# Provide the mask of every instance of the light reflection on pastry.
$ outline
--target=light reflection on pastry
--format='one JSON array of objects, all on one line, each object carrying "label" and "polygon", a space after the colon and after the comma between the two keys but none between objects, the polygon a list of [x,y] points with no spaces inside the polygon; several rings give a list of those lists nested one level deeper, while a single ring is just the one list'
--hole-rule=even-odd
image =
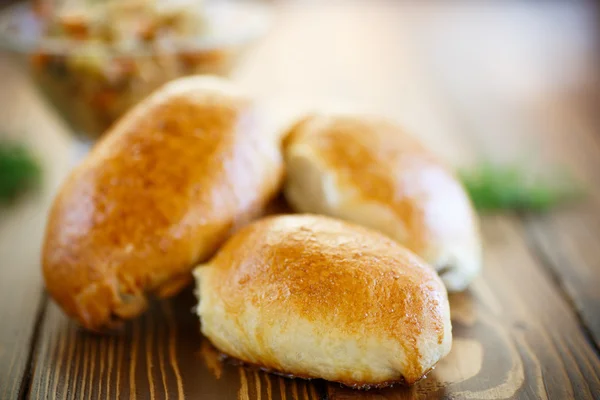
[{"label": "light reflection on pastry", "polygon": [[407,134],[399,127],[387,121],[371,117],[343,115],[316,115],[307,117],[296,124],[287,135],[284,144],[284,154],[287,171],[285,196],[296,211],[323,214],[351,221],[380,231],[395,239],[420,256],[437,270],[449,291],[463,291],[479,272],[481,263],[481,247],[477,218],[467,194],[453,173],[437,159],[416,139]]},{"label": "light reflection on pastry", "polygon": [[228,82],[212,77],[190,77],[169,83],[134,108],[113,127],[69,177],[58,194],[50,211],[43,253],[43,272],[48,291],[66,313],[89,329],[98,330],[117,325],[120,320],[136,316],[146,308],[145,292],[153,292],[160,296],[171,296],[192,280],[191,271],[196,264],[209,258],[234,230],[259,214],[280,187],[283,169],[278,140],[265,131],[253,101]]},{"label": "light reflection on pastry", "polygon": [[360,226],[322,216],[306,215],[289,215],[265,218],[246,227],[230,238],[209,263],[198,267],[194,272],[200,301],[197,311],[201,320],[202,332],[221,351],[244,362],[282,373],[307,378],[322,378],[354,387],[381,387],[397,382],[412,384],[422,378],[450,349],[452,339],[449,306],[445,287],[433,269],[408,250],[382,234]]}]

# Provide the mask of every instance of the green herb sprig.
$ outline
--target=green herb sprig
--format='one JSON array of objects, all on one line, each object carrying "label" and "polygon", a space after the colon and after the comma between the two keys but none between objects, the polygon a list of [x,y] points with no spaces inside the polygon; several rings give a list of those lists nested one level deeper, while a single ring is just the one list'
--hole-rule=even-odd
[{"label": "green herb sprig", "polygon": [[41,176],[41,168],[38,162],[31,153],[28,148],[21,144],[10,141],[0,141],[0,203],[7,203],[13,200],[20,194],[26,190],[38,184]]},{"label": "green herb sprig", "polygon": [[580,197],[582,192],[571,180],[566,178],[565,174],[558,174],[553,179],[530,176],[521,166],[500,166],[485,162],[470,171],[460,171],[459,175],[471,198],[476,208],[481,211],[515,211],[544,212],[564,202]]}]

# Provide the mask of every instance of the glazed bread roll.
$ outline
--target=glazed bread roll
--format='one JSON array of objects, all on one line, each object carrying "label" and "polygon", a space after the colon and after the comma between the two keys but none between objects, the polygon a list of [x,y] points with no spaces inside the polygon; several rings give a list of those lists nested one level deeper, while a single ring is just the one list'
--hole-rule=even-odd
[{"label": "glazed bread roll", "polygon": [[123,319],[139,315],[146,307],[145,291],[168,297],[192,280],[192,267],[211,256],[234,229],[261,212],[262,208],[277,193],[282,177],[282,162],[278,140],[263,130],[260,117],[253,102],[225,81],[209,77],[181,78],[164,86],[125,115],[93,149],[86,159],[70,175],[60,190],[50,211],[43,251],[43,273],[48,291],[66,313],[89,329],[98,330],[116,325]]},{"label": "glazed bread roll", "polygon": [[272,371],[308,378],[322,378],[358,388],[381,387],[397,382],[412,384],[419,380],[443,357],[450,351],[452,338],[449,306],[445,287],[433,269],[419,258],[396,242],[377,232],[356,225],[322,216],[304,215],[287,215],[266,218],[247,226],[227,241],[212,260],[194,271],[200,301],[197,310],[201,320],[202,333],[221,351],[242,361]]},{"label": "glazed bread roll", "polygon": [[421,143],[390,122],[377,118],[340,115],[315,115],[303,119],[292,128],[284,140],[284,155],[288,174],[284,190],[287,199],[295,210],[333,216],[379,230],[407,247],[433,266],[437,270],[449,291],[461,291],[470,283],[480,270],[481,248],[477,218],[467,194],[453,173],[430,153]]}]

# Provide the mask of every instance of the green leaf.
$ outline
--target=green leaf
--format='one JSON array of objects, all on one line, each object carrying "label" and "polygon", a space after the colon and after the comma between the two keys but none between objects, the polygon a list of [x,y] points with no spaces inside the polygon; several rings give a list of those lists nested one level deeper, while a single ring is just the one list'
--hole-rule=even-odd
[{"label": "green leaf", "polygon": [[525,169],[514,166],[498,166],[486,162],[481,164],[476,168],[469,171],[461,171],[459,175],[471,198],[476,208],[481,211],[495,211],[502,210],[523,211],[544,212],[564,202],[580,197],[582,191],[573,184],[572,180],[565,178],[565,174],[556,175],[552,179],[546,178],[534,177],[527,173]]},{"label": "green leaf", "polygon": [[39,164],[28,149],[24,145],[9,141],[0,141],[0,203],[7,203],[29,188],[33,187],[39,183],[41,175],[41,169]]}]

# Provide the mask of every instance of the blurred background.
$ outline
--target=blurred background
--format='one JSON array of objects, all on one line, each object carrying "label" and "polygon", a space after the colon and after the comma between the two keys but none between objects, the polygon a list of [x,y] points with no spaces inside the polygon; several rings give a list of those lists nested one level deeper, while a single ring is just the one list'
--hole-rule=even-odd
[{"label": "blurred background", "polygon": [[[487,174],[478,185],[465,181],[476,203],[491,208],[547,207],[558,195],[544,186],[531,188],[524,185],[538,173],[551,172],[545,180],[565,179],[596,193],[600,168],[597,160],[600,100],[599,8],[596,2],[536,1],[245,1],[137,0],[117,1],[39,0],[29,3],[4,1],[0,18],[0,144],[1,225],[12,226],[28,212],[38,216],[35,235],[40,235],[47,204],[64,176],[117,118],[162,83],[183,75],[209,73],[230,77],[263,101],[275,127],[283,127],[295,117],[313,109],[350,110],[384,115],[402,124],[455,167]],[[510,171],[492,171],[483,164],[518,165]],[[32,201],[30,211],[18,211]],[[510,193],[501,198],[496,192]],[[561,165],[557,175],[553,166]]]},{"label": "blurred background", "polygon": [[[275,128],[285,127],[295,117],[312,110],[349,110],[384,115],[402,124],[410,132],[419,137],[450,164],[470,172],[464,181],[479,209],[535,211],[549,208],[575,187],[588,193],[588,204],[580,206],[578,218],[593,214],[600,178],[600,84],[599,7],[595,2],[551,1],[245,1],[137,0],[117,1],[39,0],[32,2],[3,2],[0,23],[0,256],[18,259],[32,257],[41,239],[46,212],[55,191],[68,172],[117,118],[158,86],[179,76],[200,73],[226,75],[254,94],[264,104]],[[532,184],[540,174],[546,177],[543,184]],[[22,247],[23,237],[36,246]]]},{"label": "blurred background", "polygon": [[[292,116],[314,108],[349,109],[386,115],[398,121],[423,139],[452,164],[468,164],[479,160],[482,154],[510,162],[535,155],[555,157],[561,141],[569,139],[568,129],[549,122],[560,113],[597,107],[599,78],[598,11],[597,3],[562,1],[434,1],[414,2],[392,1],[159,1],[139,0],[117,1],[39,0],[28,4],[4,0],[0,28],[2,96],[1,136],[21,135],[26,142],[35,142],[36,157],[47,163],[48,153],[56,154],[65,146],[70,148],[67,158],[77,159],[119,116],[162,83],[182,75],[208,73],[230,76],[257,95],[270,107],[273,118],[284,123]],[[45,121],[32,129],[24,115]]]}]

